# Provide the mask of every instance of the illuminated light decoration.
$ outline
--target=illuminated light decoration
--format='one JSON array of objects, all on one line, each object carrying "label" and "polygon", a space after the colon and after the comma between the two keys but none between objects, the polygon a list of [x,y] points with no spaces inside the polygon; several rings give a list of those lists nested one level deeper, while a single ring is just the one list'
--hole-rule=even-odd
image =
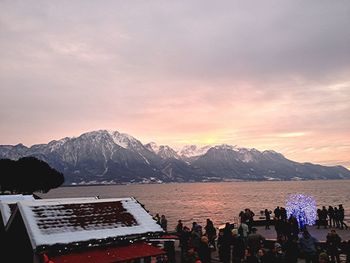
[{"label": "illuminated light decoration", "polygon": [[309,196],[301,194],[292,194],[287,198],[286,205],[287,214],[288,218],[291,216],[295,217],[297,219],[299,226],[300,229],[303,229],[305,225],[314,225],[316,221],[317,215],[316,201],[315,200],[312,196]]}]

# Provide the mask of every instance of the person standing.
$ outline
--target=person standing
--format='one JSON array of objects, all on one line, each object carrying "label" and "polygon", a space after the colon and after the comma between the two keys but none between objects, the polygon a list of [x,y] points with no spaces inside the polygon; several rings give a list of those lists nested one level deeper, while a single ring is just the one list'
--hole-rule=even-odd
[{"label": "person standing", "polygon": [[331,227],[335,227],[334,214],[334,210],[332,206],[329,206],[328,209],[329,225]]},{"label": "person standing", "polygon": [[232,236],[232,230],[231,226],[229,222],[228,221],[225,225],[225,228],[223,229],[221,243],[222,259],[223,263],[227,263],[231,262],[231,254]]},{"label": "person standing", "polygon": [[303,255],[305,259],[306,263],[316,263],[317,261],[317,251],[316,246],[317,240],[313,237],[310,234],[306,228],[305,230],[304,228],[302,237],[301,237],[299,242],[300,246],[300,250]]},{"label": "person standing", "polygon": [[209,246],[208,239],[206,236],[202,236],[201,239],[200,244],[198,250],[198,255],[202,263],[210,263],[211,261],[211,250]]},{"label": "person standing", "polygon": [[264,212],[265,214],[265,218],[266,222],[265,229],[270,229],[270,224],[271,216],[270,218],[271,211],[270,211],[267,209],[266,208]]},{"label": "person standing", "polygon": [[161,219],[158,213],[152,218],[156,221],[156,223],[160,225],[160,221]]},{"label": "person standing", "polygon": [[280,219],[281,215],[281,211],[279,206],[277,206],[274,211],[274,216],[278,221]]},{"label": "person standing", "polygon": [[286,263],[297,263],[298,259],[299,250],[298,243],[298,236],[291,236],[287,241],[284,246],[285,248],[285,255]]},{"label": "person standing", "polygon": [[344,221],[345,213],[344,209],[341,203],[339,206],[338,212],[339,214],[339,224],[341,229],[343,229],[345,226],[346,230],[348,227]]},{"label": "person standing", "polygon": [[214,226],[212,221],[209,219],[207,219],[207,223],[205,227],[205,234],[207,235],[208,239],[209,247],[216,249],[215,238],[216,240],[217,235],[216,230]]},{"label": "person standing", "polygon": [[236,229],[234,229],[230,232],[232,232],[232,263],[241,263],[241,262],[244,257],[245,249],[245,245],[243,237],[238,234],[238,230]]},{"label": "person standing", "polygon": [[328,222],[327,217],[328,219],[328,211],[325,206],[323,206],[321,211],[322,217],[322,224],[323,224],[325,229],[327,228]]},{"label": "person standing", "polygon": [[322,210],[318,208],[317,211],[317,219],[318,217],[317,222],[317,229],[319,229],[322,223]]},{"label": "person standing", "polygon": [[257,233],[257,230],[254,226],[252,229],[252,232],[248,235],[247,240],[247,246],[250,248],[253,255],[256,256],[258,249],[259,249],[264,246],[265,236],[264,238],[261,234]]},{"label": "person standing", "polygon": [[162,215],[160,221],[160,225],[163,229],[166,233],[167,231],[167,218],[166,220],[165,215]]},{"label": "person standing", "polygon": [[340,215],[339,211],[337,207],[334,207],[334,219],[336,227],[336,228],[340,228]]},{"label": "person standing", "polygon": [[335,262],[340,263],[340,259],[339,252],[341,240],[340,236],[336,233],[335,229],[332,229],[330,233],[328,233],[326,238],[327,250],[328,254],[331,258],[331,262]]},{"label": "person standing", "polygon": [[182,220],[178,220],[178,223],[175,229],[177,235],[180,236],[183,230],[183,225]]},{"label": "person standing", "polygon": [[238,229],[238,233],[243,240],[246,245],[246,241],[248,236],[249,228],[247,224],[243,221],[242,221],[239,226]]},{"label": "person standing", "polygon": [[186,226],[184,226],[180,236],[179,237],[179,245],[181,249],[181,262],[185,262],[186,260],[187,253],[189,249],[189,245],[191,236],[191,232],[189,228]]}]

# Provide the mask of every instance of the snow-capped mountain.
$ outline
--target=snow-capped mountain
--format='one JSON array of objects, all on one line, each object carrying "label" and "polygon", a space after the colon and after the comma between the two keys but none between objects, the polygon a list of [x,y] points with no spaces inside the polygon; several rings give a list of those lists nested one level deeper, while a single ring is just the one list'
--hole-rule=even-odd
[{"label": "snow-capped mountain", "polygon": [[213,147],[214,146],[208,146],[210,145],[200,147],[195,145],[185,145],[178,153],[178,155],[184,158],[191,158],[200,156],[205,154],[209,149]]},{"label": "snow-capped mountain", "polygon": [[280,180],[303,179],[350,179],[350,171],[341,166],[328,167],[306,163],[298,163],[287,159],[281,154],[270,150],[261,152],[255,149],[242,148],[225,144],[220,145],[199,147],[195,145],[186,146],[177,152],[167,145],[158,145],[152,142],[145,145],[135,138],[127,134],[116,131],[99,130],[85,133],[77,137],[66,138],[52,141],[47,144],[40,144],[29,147],[19,144],[14,146],[8,145],[0,145],[0,158],[18,159],[25,156],[34,156],[47,162],[65,175],[65,183],[95,183],[166,182],[214,181],[227,180]]},{"label": "snow-capped mountain", "polygon": [[152,142],[145,145],[145,147],[149,150],[153,152],[159,156],[163,159],[168,159],[172,158],[177,159],[181,159],[180,155],[179,157],[178,155],[175,150],[174,150],[170,147],[166,145],[162,145],[158,146],[155,142]]}]

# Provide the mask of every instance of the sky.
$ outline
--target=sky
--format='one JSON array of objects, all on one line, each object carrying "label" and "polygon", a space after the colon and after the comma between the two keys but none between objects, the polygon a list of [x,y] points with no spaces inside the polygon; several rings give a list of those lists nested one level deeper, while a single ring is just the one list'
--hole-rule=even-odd
[{"label": "sky", "polygon": [[178,148],[187,144],[208,145],[229,144],[261,150],[275,150],[296,161],[350,167],[350,1],[299,0],[211,1],[204,0],[168,1],[118,1],[78,0],[72,1],[0,0],[0,144],[24,144],[28,146],[66,137],[77,136],[85,132],[102,129],[115,130],[130,134],[145,143],[152,141]]}]

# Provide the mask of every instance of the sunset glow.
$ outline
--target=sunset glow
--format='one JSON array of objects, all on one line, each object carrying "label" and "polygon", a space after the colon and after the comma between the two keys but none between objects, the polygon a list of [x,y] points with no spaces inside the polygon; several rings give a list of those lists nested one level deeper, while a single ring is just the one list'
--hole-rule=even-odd
[{"label": "sunset glow", "polygon": [[61,2],[41,1],[1,1],[0,6],[0,88],[1,94],[0,117],[0,144],[24,144],[28,146],[66,137],[78,136],[87,131],[106,129],[128,133],[146,143],[153,141],[159,144],[165,144],[177,149],[188,144],[207,145],[228,144],[263,150],[274,150],[295,161],[350,167],[350,2],[288,1],[284,4],[276,0],[265,3],[258,1],[224,1],[221,5],[208,1],[138,1],[134,2],[66,1]]}]

